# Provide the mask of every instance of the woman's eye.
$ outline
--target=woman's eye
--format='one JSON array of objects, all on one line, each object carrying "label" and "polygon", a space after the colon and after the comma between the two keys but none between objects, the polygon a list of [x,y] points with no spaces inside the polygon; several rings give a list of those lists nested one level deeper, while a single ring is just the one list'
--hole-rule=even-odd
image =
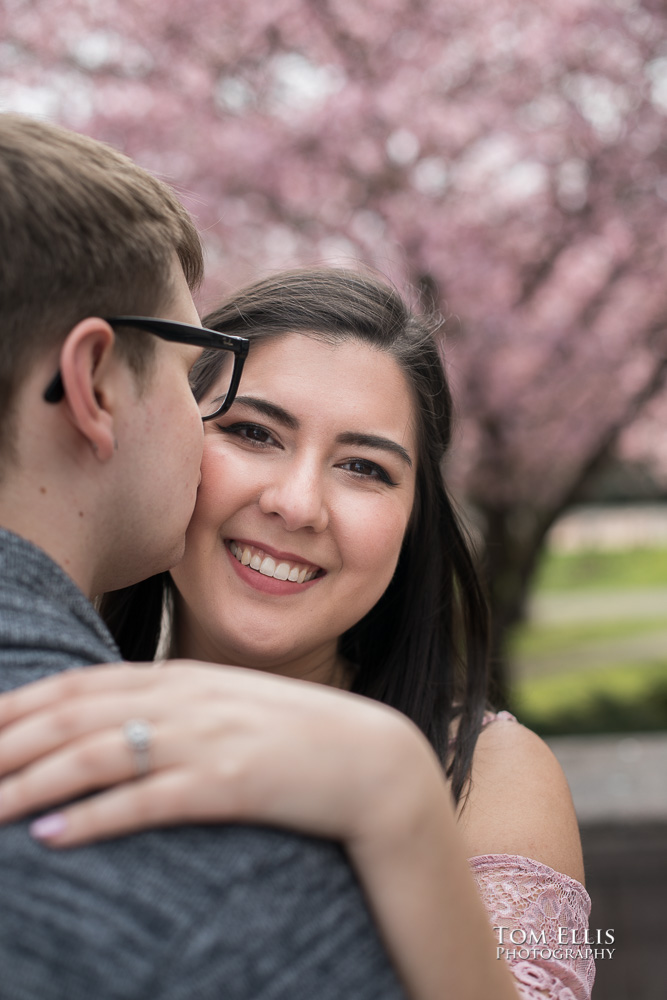
[{"label": "woman's eye", "polygon": [[256,445],[269,445],[277,443],[268,430],[260,425],[245,423],[238,423],[231,425],[219,427],[225,434],[229,434]]},{"label": "woman's eye", "polygon": [[396,485],[391,479],[385,469],[375,463],[366,460],[354,459],[341,464],[340,467],[352,473],[357,476],[369,479],[378,479],[388,485]]}]

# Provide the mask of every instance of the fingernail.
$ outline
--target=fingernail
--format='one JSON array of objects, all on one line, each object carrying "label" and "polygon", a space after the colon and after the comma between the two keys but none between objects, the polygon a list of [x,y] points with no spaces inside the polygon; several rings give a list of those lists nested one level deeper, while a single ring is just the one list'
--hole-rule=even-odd
[{"label": "fingernail", "polygon": [[57,836],[65,830],[66,826],[66,817],[61,812],[47,815],[36,820],[30,825],[29,831],[32,836],[39,840],[47,840]]}]

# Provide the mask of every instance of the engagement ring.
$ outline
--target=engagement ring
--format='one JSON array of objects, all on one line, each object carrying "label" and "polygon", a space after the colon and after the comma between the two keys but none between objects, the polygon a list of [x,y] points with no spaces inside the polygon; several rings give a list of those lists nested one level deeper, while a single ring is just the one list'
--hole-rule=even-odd
[{"label": "engagement ring", "polygon": [[135,767],[137,776],[142,777],[149,773],[150,767],[150,750],[152,735],[152,726],[147,721],[140,719],[133,719],[126,722],[123,727],[123,735],[134,756]]}]

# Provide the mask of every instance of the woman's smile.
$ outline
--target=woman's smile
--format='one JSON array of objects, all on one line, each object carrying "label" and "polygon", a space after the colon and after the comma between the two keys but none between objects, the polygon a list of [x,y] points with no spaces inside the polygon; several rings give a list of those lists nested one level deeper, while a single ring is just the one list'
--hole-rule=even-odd
[{"label": "woman's smile", "polygon": [[264,593],[279,595],[289,595],[303,592],[306,584],[323,579],[324,571],[294,556],[276,552],[265,544],[259,545],[244,541],[236,541],[232,539],[226,542],[226,547],[233,559],[233,565],[239,577],[251,586]]},{"label": "woman's smile", "polygon": [[178,590],[178,653],[212,661],[259,667],[303,677],[304,662],[335,662],[339,637],[373,607],[393,577],[413,505],[416,457],[412,398],[403,374],[392,356],[351,339],[333,343],[305,334],[287,334],[253,344],[244,372],[242,393],[224,416],[206,425],[202,474],[196,508],[188,532],[184,559],[172,572]]}]

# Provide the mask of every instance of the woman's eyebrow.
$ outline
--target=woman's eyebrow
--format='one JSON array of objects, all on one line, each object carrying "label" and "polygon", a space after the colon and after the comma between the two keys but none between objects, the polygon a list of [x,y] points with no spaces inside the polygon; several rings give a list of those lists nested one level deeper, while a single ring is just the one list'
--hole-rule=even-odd
[{"label": "woman's eyebrow", "polygon": [[358,433],[360,432],[346,432],[337,436],[337,442],[343,444],[348,444],[361,447],[367,447],[389,451],[397,455],[410,467],[412,467],[412,460],[407,450],[397,443],[390,439],[377,435]]},{"label": "woman's eyebrow", "polygon": [[281,407],[264,399],[248,396],[237,396],[234,402],[234,406],[244,405],[269,418],[275,420],[290,429],[295,430],[299,429],[300,425],[298,419]]}]

